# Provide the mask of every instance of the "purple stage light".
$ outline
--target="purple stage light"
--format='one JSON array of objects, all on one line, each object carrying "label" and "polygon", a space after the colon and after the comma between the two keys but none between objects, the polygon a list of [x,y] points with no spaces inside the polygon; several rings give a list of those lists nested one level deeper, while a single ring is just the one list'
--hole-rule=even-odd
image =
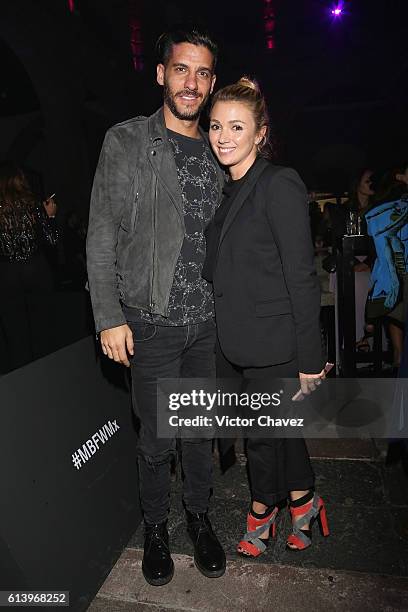
[{"label": "purple stage light", "polygon": [[338,18],[342,16],[343,14],[343,10],[344,8],[343,3],[337,3],[331,10],[331,14],[336,18]]}]

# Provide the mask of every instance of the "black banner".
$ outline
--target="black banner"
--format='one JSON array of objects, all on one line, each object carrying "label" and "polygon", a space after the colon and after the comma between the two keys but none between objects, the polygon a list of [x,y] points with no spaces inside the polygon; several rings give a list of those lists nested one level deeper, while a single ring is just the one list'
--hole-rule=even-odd
[{"label": "black banner", "polygon": [[85,610],[101,585],[141,519],[138,495],[138,480],[135,447],[136,436],[133,423],[125,369],[98,358],[93,338],[89,337],[0,378],[0,401],[1,413],[0,446],[1,450],[0,477],[2,488],[0,496],[0,590],[69,591],[71,610]]}]

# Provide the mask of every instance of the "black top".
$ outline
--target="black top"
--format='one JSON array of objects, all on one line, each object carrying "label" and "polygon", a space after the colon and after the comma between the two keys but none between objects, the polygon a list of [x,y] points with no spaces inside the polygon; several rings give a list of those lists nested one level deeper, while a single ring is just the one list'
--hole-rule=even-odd
[{"label": "black top", "polygon": [[58,240],[58,231],[55,223],[55,219],[49,218],[41,203],[36,206],[31,206],[23,202],[15,202],[13,206],[7,208],[4,213],[1,209],[5,206],[0,203],[0,261],[17,262],[27,262],[35,255],[40,252],[45,243],[54,246]]},{"label": "black top", "polygon": [[255,164],[254,163],[244,176],[236,180],[231,180],[224,185],[222,193],[223,195],[223,200],[216,212],[214,218],[205,230],[205,236],[207,245],[206,258],[203,266],[202,275],[207,281],[212,282],[216,263],[218,249],[220,238],[224,223],[233,202],[240,189],[245,182]]}]

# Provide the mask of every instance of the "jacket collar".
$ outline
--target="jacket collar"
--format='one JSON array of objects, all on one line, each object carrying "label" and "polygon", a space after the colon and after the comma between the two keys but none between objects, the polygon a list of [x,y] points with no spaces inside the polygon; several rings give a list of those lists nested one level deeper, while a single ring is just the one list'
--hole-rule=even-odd
[{"label": "jacket collar", "polygon": [[[148,118],[149,141],[151,145],[156,146],[162,142],[167,142],[167,129],[165,124],[164,115],[164,107],[162,106],[153,114]],[[201,136],[208,144],[208,135],[199,124],[198,128]]]},{"label": "jacket collar", "polygon": [[148,142],[147,155],[150,163],[158,179],[167,191],[182,220],[184,219],[181,190],[178,180],[176,164],[172,150],[168,141],[166,128],[164,119],[163,106],[155,113],[148,118]]},{"label": "jacket collar", "polygon": [[243,183],[235,197],[228,212],[223,225],[220,237],[218,249],[219,249],[225,235],[231,226],[236,216],[250,193],[255,186],[262,172],[270,165],[268,161],[259,157],[254,163],[254,165],[251,169],[247,179]]},{"label": "jacket collar", "polygon": [[166,126],[165,127],[163,107],[160,107],[157,111],[148,118],[148,124],[149,146],[158,146],[163,143],[167,141]]}]

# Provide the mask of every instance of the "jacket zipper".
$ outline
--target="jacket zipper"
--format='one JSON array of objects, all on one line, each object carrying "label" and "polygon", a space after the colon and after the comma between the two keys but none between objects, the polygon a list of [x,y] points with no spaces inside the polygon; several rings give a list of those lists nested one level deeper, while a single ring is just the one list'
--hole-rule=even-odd
[{"label": "jacket zipper", "polygon": [[150,310],[153,315],[153,310],[155,305],[153,299],[154,275],[155,251],[156,241],[155,237],[156,227],[156,216],[157,194],[157,188],[158,180],[156,175],[155,178],[155,192],[154,196],[153,217],[153,233],[152,231],[153,238],[152,261],[152,275],[151,280],[150,303]]},{"label": "jacket zipper", "polygon": [[[131,231],[134,232],[135,230],[135,226],[138,213],[139,185],[140,181],[139,180],[139,170],[140,169],[136,168],[132,183],[131,194],[132,192],[132,204],[131,227]],[[134,195],[133,191],[134,193],[135,182],[137,191]]]},{"label": "jacket zipper", "polygon": [[138,199],[138,192],[136,192],[135,197],[133,201],[133,206],[131,222],[131,231],[133,232],[135,231],[138,209],[138,204],[139,206]]}]

